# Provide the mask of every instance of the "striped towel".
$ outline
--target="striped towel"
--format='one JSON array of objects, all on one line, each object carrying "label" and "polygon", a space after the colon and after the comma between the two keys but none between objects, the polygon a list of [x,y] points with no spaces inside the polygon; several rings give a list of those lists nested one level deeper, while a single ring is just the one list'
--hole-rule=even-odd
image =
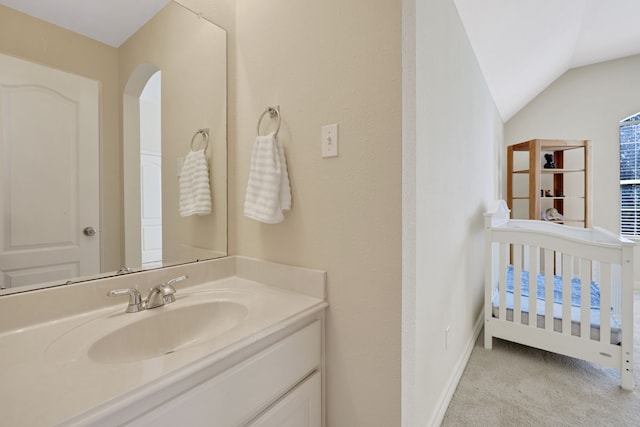
[{"label": "striped towel", "polygon": [[273,224],[282,222],[284,218],[283,211],[288,211],[291,207],[291,192],[285,157],[283,148],[276,139],[275,132],[264,136],[258,136],[254,144],[251,160],[249,179],[246,191],[244,206],[244,216],[265,223]]},{"label": "striped towel", "polygon": [[184,217],[192,215],[205,215],[211,213],[211,196],[209,180],[208,165],[204,150],[190,151],[186,156],[179,181],[179,188],[180,194],[179,205],[180,215]]}]

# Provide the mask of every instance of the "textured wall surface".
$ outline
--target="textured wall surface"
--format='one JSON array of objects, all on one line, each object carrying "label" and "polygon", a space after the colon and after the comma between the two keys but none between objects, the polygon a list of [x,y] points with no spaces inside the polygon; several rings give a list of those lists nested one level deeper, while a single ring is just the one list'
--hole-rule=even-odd
[{"label": "textured wall surface", "polygon": [[[262,2],[239,0],[237,4],[236,38],[236,137],[231,148],[235,183],[232,190],[231,235],[233,253],[328,271],[327,360],[327,406],[329,426],[392,426],[400,424],[401,243],[401,11],[399,2],[357,0],[347,1],[304,2],[289,0]],[[268,105],[281,105],[282,123],[279,136],[286,151],[294,206],[282,224],[265,225],[243,217],[242,207],[248,176],[249,161],[259,116]],[[321,159],[321,126],[339,124],[339,158]]]},{"label": "textured wall surface", "polygon": [[[482,307],[484,274],[484,237],[483,214],[498,194],[503,124],[489,91],[453,2],[446,0],[415,2],[415,49],[405,55],[409,61],[415,56],[415,84],[407,77],[405,93],[415,93],[415,124],[407,120],[404,126],[415,130],[415,141],[405,140],[405,163],[403,167],[405,206],[408,210],[403,213],[403,226],[413,231],[404,235],[403,330],[403,425],[412,426],[437,425],[445,409],[457,377],[461,373],[472,345]],[[404,106],[409,113],[413,106]]]}]

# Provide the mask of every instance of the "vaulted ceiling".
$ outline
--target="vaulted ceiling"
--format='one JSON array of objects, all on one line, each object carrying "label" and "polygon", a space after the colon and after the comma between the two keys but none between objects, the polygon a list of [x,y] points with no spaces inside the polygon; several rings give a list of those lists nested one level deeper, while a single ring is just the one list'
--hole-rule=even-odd
[{"label": "vaulted ceiling", "polygon": [[632,55],[640,54],[640,3],[635,0],[454,0],[483,73],[502,117],[506,121],[569,69]]}]

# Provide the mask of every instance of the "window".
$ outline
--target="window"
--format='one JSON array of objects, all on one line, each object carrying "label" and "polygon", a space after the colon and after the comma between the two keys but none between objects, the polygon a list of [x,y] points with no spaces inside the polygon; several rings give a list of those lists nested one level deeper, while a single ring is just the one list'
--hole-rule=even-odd
[{"label": "window", "polygon": [[622,235],[640,238],[640,112],[620,122],[620,194],[620,231]]}]

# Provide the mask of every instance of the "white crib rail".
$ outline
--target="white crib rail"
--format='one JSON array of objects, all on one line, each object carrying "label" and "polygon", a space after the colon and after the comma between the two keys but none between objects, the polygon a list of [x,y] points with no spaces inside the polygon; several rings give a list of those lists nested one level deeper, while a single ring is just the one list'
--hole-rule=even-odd
[{"label": "white crib rail", "polygon": [[[496,286],[499,290],[499,318],[518,323],[553,331],[554,327],[554,315],[546,315],[554,312],[554,276],[560,276],[562,280],[562,311],[559,317],[561,324],[560,333],[572,334],[572,301],[575,296],[571,279],[580,279],[580,301],[579,332],[572,335],[589,337],[591,329],[591,281],[597,283],[600,289],[603,313],[611,313],[619,320],[622,314],[620,303],[620,284],[614,285],[614,276],[611,272],[620,269],[620,265],[600,262],[589,258],[580,258],[550,248],[518,244],[500,243],[500,252],[499,279]],[[513,270],[513,314],[509,317],[506,312],[507,298],[507,271],[509,265]],[[544,276],[545,308],[538,314],[537,299],[538,275]],[[522,292],[523,287],[522,272],[526,272],[529,278],[529,296],[526,304]],[[545,319],[544,324],[539,326],[536,320],[539,315]],[[603,322],[607,322],[607,329],[611,327],[609,316],[603,316]]]},{"label": "white crib rail", "polygon": [[[601,229],[581,229],[538,221],[505,219],[509,212],[501,205],[492,213],[486,214],[487,243],[486,248],[489,258],[487,262],[485,297],[485,348],[491,348],[494,336],[620,369],[622,388],[633,389],[633,243]],[[598,284],[600,291],[600,330],[592,328],[591,281]],[[562,309],[554,314],[554,275],[561,276],[562,292]],[[507,308],[507,266],[513,267],[513,308]],[[580,306],[572,308],[572,278],[580,279]],[[537,279],[539,274],[544,276],[545,304],[537,307]],[[522,271],[529,275],[529,298],[525,301],[522,295]],[[611,344],[613,326],[621,326],[622,344]],[[493,315],[492,297],[498,288],[498,304],[497,317]],[[611,315],[617,324],[612,324]]]}]

